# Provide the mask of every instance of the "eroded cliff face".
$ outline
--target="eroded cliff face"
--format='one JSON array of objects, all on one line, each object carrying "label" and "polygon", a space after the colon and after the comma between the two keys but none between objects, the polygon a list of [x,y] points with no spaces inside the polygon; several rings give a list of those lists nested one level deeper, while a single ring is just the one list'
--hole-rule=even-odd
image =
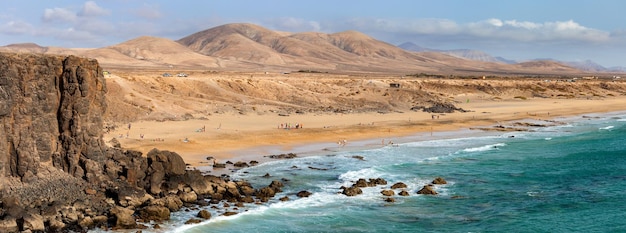
[{"label": "eroded cliff face", "polygon": [[97,61],[85,58],[27,54],[16,54],[0,53],[0,232],[63,232],[67,231],[84,232],[95,227],[102,229],[147,228],[143,223],[169,220],[171,211],[180,211],[183,205],[208,205],[207,199],[216,204],[224,201],[243,203],[266,202],[280,190],[283,184],[276,180],[262,192],[257,192],[246,182],[235,182],[209,175],[204,175],[198,170],[187,170],[184,160],[177,153],[153,149],[144,157],[141,152],[106,146],[102,139],[106,89],[103,75]]},{"label": "eroded cliff face", "polygon": [[106,107],[105,96],[106,90],[104,78],[96,60],[76,57],[48,56],[33,54],[18,54],[0,53],[0,177],[20,177],[24,182],[37,175],[41,165],[58,167],[71,175],[81,178],[85,176],[84,164],[87,160],[100,161],[104,160],[106,147],[102,139],[102,114]]}]

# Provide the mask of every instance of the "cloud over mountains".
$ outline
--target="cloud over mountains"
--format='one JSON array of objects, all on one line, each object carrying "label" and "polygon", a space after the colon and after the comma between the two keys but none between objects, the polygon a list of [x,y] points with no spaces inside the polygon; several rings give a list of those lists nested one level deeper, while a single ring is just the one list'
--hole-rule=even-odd
[{"label": "cloud over mountains", "polygon": [[[468,18],[467,9],[461,9],[466,3],[446,4],[442,9],[440,3],[424,3],[406,2],[402,7],[388,3],[364,3],[359,5],[327,1],[315,2],[300,2],[278,1],[273,4],[254,2],[248,2],[249,9],[243,9],[235,3],[217,2],[198,2],[190,5],[164,1],[145,2],[118,0],[106,1],[65,1],[28,6],[27,12],[17,6],[0,9],[0,39],[6,44],[31,42],[46,46],[93,48],[109,46],[142,36],[154,36],[175,40],[207,28],[232,23],[252,23],[275,31],[335,33],[350,30],[355,30],[391,44],[399,44],[407,41],[431,48],[443,50],[460,49],[480,50],[494,55],[519,60],[547,57],[563,60],[593,60],[608,66],[620,65],[626,50],[626,28],[606,27],[602,28],[576,12],[571,13],[564,17],[537,17],[549,12],[554,13],[549,9],[539,12],[534,7],[531,15],[490,12],[482,8],[476,8],[473,16]],[[390,14],[386,10],[410,12],[410,7],[418,7],[425,14]],[[428,14],[430,4],[440,8],[437,14]],[[522,3],[501,3],[501,9]],[[593,7],[599,5],[611,7],[609,3],[594,3]],[[328,10],[322,13],[315,11],[320,9]]]},{"label": "cloud over mountains", "polygon": [[611,37],[611,33],[596,29],[585,27],[572,20],[539,23],[535,22],[511,20],[505,20],[492,18],[476,22],[460,23],[447,19],[421,19],[409,21],[403,20],[398,21],[385,19],[378,19],[360,18],[349,21],[346,26],[351,26],[357,30],[370,31],[383,33],[397,33],[397,34],[418,36],[422,35],[435,36],[457,36],[465,38],[487,39],[491,40],[498,39],[502,39],[527,42],[538,41],[561,41],[566,40],[596,42],[608,41]]}]

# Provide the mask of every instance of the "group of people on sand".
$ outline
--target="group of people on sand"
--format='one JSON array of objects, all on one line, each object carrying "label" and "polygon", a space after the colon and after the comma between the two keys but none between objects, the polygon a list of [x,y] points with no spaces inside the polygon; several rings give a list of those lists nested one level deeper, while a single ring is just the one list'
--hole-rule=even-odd
[{"label": "group of people on sand", "polygon": [[293,124],[289,123],[281,123],[280,125],[279,123],[278,129],[290,129],[294,128],[295,129],[299,129],[303,128],[302,124],[298,123]]},{"label": "group of people on sand", "polygon": [[385,139],[382,139],[381,143],[383,147],[384,146],[388,146],[386,145],[390,146],[399,146],[396,144],[391,140],[388,141],[387,144],[385,144]]},{"label": "group of people on sand", "polygon": [[342,147],[343,147],[347,144],[347,140],[346,139],[342,139],[338,141],[337,144],[341,146]]}]

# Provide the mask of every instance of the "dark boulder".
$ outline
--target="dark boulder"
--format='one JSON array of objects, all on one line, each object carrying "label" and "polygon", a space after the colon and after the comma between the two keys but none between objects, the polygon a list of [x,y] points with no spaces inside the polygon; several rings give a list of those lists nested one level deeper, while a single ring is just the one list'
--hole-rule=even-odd
[{"label": "dark boulder", "polygon": [[433,191],[432,186],[428,185],[425,185],[424,187],[417,192],[417,194],[432,195],[436,195],[438,194],[434,189]]},{"label": "dark boulder", "polygon": [[381,193],[382,194],[385,196],[391,196],[395,195],[395,192],[392,190],[382,190]]},{"label": "dark boulder", "polygon": [[212,216],[210,212],[206,210],[202,210],[198,212],[197,217],[204,219],[210,219]]},{"label": "dark boulder", "polygon": [[394,184],[390,187],[393,189],[406,188],[407,188],[407,185],[401,182],[399,182]]},{"label": "dark boulder", "polygon": [[282,187],[284,187],[284,185],[281,181],[275,180],[273,181],[272,181],[270,185],[268,187],[272,188],[276,192],[282,192]]},{"label": "dark boulder", "polygon": [[183,224],[196,224],[202,222],[202,220],[200,219],[193,218],[191,219],[190,219],[184,222],[186,223]]},{"label": "dark boulder", "polygon": [[362,192],[361,188],[353,186],[354,187],[343,187],[342,195],[343,194],[347,196],[354,196],[362,194]]},{"label": "dark boulder", "polygon": [[176,211],[180,210],[183,206],[183,203],[177,195],[169,195],[161,198],[155,199],[154,199],[149,202],[150,205],[154,205],[166,207],[167,208],[171,211]]},{"label": "dark boulder", "polygon": [[230,216],[238,214],[237,212],[227,211],[221,215],[226,216]]},{"label": "dark boulder", "polygon": [[161,188],[164,178],[177,175],[184,175],[185,173],[186,165],[183,159],[177,153],[168,151],[161,151],[155,148],[150,151],[147,155],[148,163],[148,173],[150,176],[150,192],[153,194],[158,194],[162,191]]},{"label": "dark boulder", "polygon": [[305,191],[301,191],[297,193],[297,196],[301,198],[309,197],[312,193],[308,191],[304,190]]},{"label": "dark boulder", "polygon": [[145,221],[162,221],[169,220],[170,218],[170,211],[167,207],[156,205],[151,205],[144,207],[139,210],[139,218],[140,218]]},{"label": "dark boulder", "polygon": [[133,229],[137,227],[136,219],[135,219],[133,210],[121,207],[116,206],[110,210],[110,214],[111,214],[113,218],[115,223],[114,225],[114,229]]},{"label": "dark boulder", "polygon": [[260,199],[268,199],[275,196],[276,192],[272,188],[268,187],[264,187],[256,191],[255,196]]},{"label": "dark boulder", "polygon": [[354,155],[353,157],[352,155],[352,158],[363,161],[365,160],[363,156],[358,155]]},{"label": "dark boulder", "polygon": [[381,178],[376,178],[374,179],[369,179],[368,186],[387,185],[387,181],[385,179]]},{"label": "dark boulder", "polygon": [[440,177],[435,178],[431,183],[434,184],[447,184],[447,182],[444,178]]},{"label": "dark boulder", "polygon": [[290,159],[295,158],[298,156],[294,153],[288,153],[286,154],[270,155],[266,157],[268,157],[274,159]]},{"label": "dark boulder", "polygon": [[352,185],[355,187],[368,187],[369,185],[367,181],[365,179],[361,178],[354,184]]}]

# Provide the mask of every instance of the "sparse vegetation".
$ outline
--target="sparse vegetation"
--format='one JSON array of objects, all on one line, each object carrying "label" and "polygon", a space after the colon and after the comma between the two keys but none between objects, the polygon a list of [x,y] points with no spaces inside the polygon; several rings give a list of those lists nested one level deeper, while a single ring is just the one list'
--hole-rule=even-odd
[{"label": "sparse vegetation", "polygon": [[325,72],[314,70],[299,70],[296,72],[301,73],[327,73],[329,72]]},{"label": "sparse vegetation", "polygon": [[424,78],[445,78],[446,76],[438,74],[432,74],[422,73],[418,73],[416,74],[412,74],[404,75],[409,77]]},{"label": "sparse vegetation", "polygon": [[[414,106],[428,106],[428,101],[443,101],[450,103],[466,103],[466,98],[459,95],[475,95],[486,100],[500,101],[516,99],[525,101],[531,97],[548,98],[600,98],[624,95],[626,91],[626,82],[612,82],[589,80],[574,83],[561,81],[527,80],[517,77],[491,77],[484,80],[471,80],[472,75],[448,77],[439,74],[437,80],[405,79],[401,81],[397,75],[375,77],[335,75],[326,75],[322,78],[317,76],[299,75],[305,73],[294,73],[291,77],[280,76],[257,78],[250,78],[251,73],[222,73],[218,72],[201,76],[197,75],[192,79],[155,79],[153,74],[122,74],[128,79],[136,81],[125,81],[123,87],[118,84],[115,77],[107,79],[109,106],[117,106],[108,108],[110,115],[122,120],[147,118],[152,119],[171,116],[172,106],[179,112],[192,112],[226,113],[241,110],[247,114],[262,114],[272,111],[293,112],[298,109],[304,112],[328,113],[343,112],[389,112],[406,111]],[[131,109],[127,108],[128,101],[134,101],[132,105],[152,111],[137,111],[136,107]],[[390,88],[388,83],[401,83],[401,88]],[[423,75],[435,75],[417,72],[416,76]]]}]

